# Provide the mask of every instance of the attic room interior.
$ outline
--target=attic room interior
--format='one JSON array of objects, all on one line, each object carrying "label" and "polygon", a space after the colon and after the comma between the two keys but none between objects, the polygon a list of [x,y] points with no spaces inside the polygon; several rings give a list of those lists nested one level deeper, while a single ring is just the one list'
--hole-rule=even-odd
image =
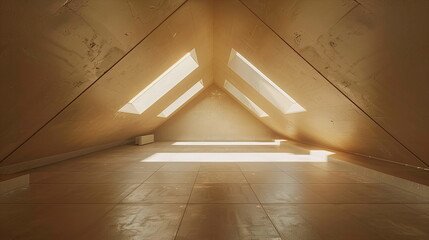
[{"label": "attic room interior", "polygon": [[357,240],[429,239],[429,27],[429,0],[91,0],[45,0],[41,1],[5,0],[0,2],[0,91],[2,112],[0,122],[0,239],[86,239],[221,240],[250,239]]}]

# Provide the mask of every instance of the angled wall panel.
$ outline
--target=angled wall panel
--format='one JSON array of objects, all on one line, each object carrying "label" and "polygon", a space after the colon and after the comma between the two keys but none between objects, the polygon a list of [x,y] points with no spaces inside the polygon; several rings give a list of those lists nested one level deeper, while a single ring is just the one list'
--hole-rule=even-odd
[{"label": "angled wall panel", "polygon": [[429,68],[429,29],[425,23],[429,22],[429,2],[424,0],[373,1],[369,0],[349,1],[338,0],[326,1],[307,1],[243,0],[242,2],[338,88],[394,137],[422,160],[429,164],[429,130],[428,126],[429,116],[429,97],[427,93],[429,88]]},{"label": "angled wall panel", "polygon": [[89,86],[182,4],[185,0],[157,1],[148,1],[84,0],[63,1],[50,0],[46,1],[0,1],[0,73],[2,77],[0,84],[0,107],[2,111],[0,119],[0,161],[2,160],[46,123]]},{"label": "angled wall panel", "polygon": [[[202,79],[205,85],[210,85],[212,81],[212,2],[204,0],[193,0],[186,3],[125,57],[57,117],[2,163],[4,165],[35,159],[108,143],[151,132],[166,119],[158,118],[157,115],[194,84]],[[199,67],[189,75],[185,79],[142,114],[138,115],[118,112],[125,104],[179,59],[194,48],[198,59]]]},{"label": "angled wall panel", "polygon": [[[332,148],[371,156],[416,166],[424,166],[422,162],[414,156],[364,114],[334,87],[318,72],[249,10],[244,4],[238,1],[219,1],[215,6],[215,69],[216,73],[215,80],[219,86],[226,79],[237,82],[242,85],[247,85],[238,75],[229,70],[227,65],[231,50],[234,49],[241,54],[301,105],[305,108],[306,112],[283,115],[267,113],[273,118],[267,120],[261,119],[273,129],[292,139],[302,142],[325,146]],[[267,103],[260,94],[250,91],[243,92],[263,109],[269,109],[271,104]]]}]

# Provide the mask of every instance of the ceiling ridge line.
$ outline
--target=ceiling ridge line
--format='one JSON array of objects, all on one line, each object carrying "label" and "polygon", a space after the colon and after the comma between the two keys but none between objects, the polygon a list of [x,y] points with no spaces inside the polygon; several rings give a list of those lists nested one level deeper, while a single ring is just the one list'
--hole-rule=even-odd
[{"label": "ceiling ridge line", "polygon": [[26,143],[50,123],[55,119],[63,112],[82,95],[94,85],[104,76],[111,70],[139,45],[157,29],[164,23],[174,14],[186,4],[189,0],[186,0],[180,5],[164,19],[154,28],[145,36],[131,48],[120,58],[111,66],[105,71],[93,82],[86,88],[82,91],[74,98],[60,110],[52,117],[38,129],[25,140],[18,146],[8,154],[1,160],[0,159],[0,164],[2,163],[12,155]]},{"label": "ceiling ridge line", "polygon": [[[392,134],[373,118],[357,104],[349,97],[334,84],[323,74],[315,67],[284,39],[273,29],[264,21],[253,11],[242,1],[244,0],[237,0],[257,18],[289,47],[302,59],[313,69],[319,74],[332,86],[339,92],[347,99],[365,115],[374,123],[392,138],[411,154],[424,165],[429,168],[429,164],[428,164],[419,157]],[[355,5],[358,6],[360,5]]]}]

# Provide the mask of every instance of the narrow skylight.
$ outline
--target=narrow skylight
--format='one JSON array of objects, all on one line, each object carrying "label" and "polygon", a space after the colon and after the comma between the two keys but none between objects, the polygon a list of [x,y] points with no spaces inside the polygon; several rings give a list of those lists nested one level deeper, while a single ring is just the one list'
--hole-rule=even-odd
[{"label": "narrow skylight", "polygon": [[178,98],[170,105],[163,111],[157,116],[160,117],[166,118],[169,116],[196,94],[204,87],[202,80],[201,80],[194,85],[191,88]]},{"label": "narrow skylight", "polygon": [[141,114],[156,102],[174,87],[199,66],[197,60],[195,50],[194,48],[193,50],[189,52],[178,61],[169,68],[150,84],[139,93],[124,106],[118,111],[123,112],[138,114]]},{"label": "narrow skylight", "polygon": [[233,85],[230,82],[226,81],[225,81],[224,85],[225,89],[229,92],[242,103],[249,109],[254,112],[257,116],[262,117],[268,117],[268,114],[266,113],[259,107],[247,97]]},{"label": "narrow skylight", "polygon": [[278,109],[284,114],[288,114],[293,113],[307,111],[301,106],[278,86],[260,71],[246,59],[236,51],[232,48],[228,64],[229,67],[245,81],[269,101]]}]

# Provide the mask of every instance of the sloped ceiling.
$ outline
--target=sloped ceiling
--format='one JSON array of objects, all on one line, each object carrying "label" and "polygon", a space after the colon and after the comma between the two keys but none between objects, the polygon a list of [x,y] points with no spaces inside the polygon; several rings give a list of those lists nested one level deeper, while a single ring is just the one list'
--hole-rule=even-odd
[{"label": "sloped ceiling", "polygon": [[[41,85],[30,77],[40,75],[23,66],[14,69],[6,76],[11,76],[9,81],[2,81],[2,90],[10,89],[1,104],[9,104],[3,107],[9,110],[1,125],[8,134],[1,134],[1,145],[9,144],[8,149],[2,149],[3,164],[10,164],[67,152],[129,138],[137,135],[151,132],[166,119],[156,117],[161,111],[196,82],[202,79],[207,87],[212,81],[212,32],[213,18],[211,1],[138,1],[112,1],[113,7],[106,9],[107,2],[101,1],[87,1],[81,5],[73,0],[52,13],[44,12],[48,15],[61,15],[64,10],[73,16],[71,20],[54,24],[59,25],[46,30],[45,36],[56,33],[62,37],[54,40],[40,39],[41,44],[50,49],[60,45],[64,56],[38,56],[42,59],[53,57],[45,68],[47,73],[59,71],[64,72],[64,79],[54,76]],[[117,112],[119,109],[172,65],[192,49],[196,49],[199,67],[168,94],[141,115],[137,115]],[[110,58],[102,52],[114,52],[121,48],[120,54],[96,75],[89,80],[83,76],[72,82],[67,78],[75,72],[86,72],[85,67],[94,70],[99,66],[88,67],[93,59],[86,55],[92,54],[92,49],[98,49],[95,54],[100,54],[99,59]],[[123,16],[123,23],[115,23],[115,31],[108,31],[112,20],[105,20],[109,18],[116,19],[116,15]],[[89,39],[104,38],[98,34],[98,29],[105,34],[103,48],[98,42],[83,44]],[[139,34],[132,43],[121,44],[120,39],[126,39],[126,34],[130,35]],[[23,56],[14,63],[9,64],[10,69],[28,58]],[[86,86],[76,86],[75,81],[85,82]],[[12,73],[25,75],[16,80]],[[34,19],[30,18],[25,23],[27,28]],[[118,46],[105,45],[109,42],[117,42]],[[25,46],[17,46],[18,50],[27,51]],[[83,27],[88,29],[87,35],[81,33]],[[16,107],[12,102],[27,103]],[[32,58],[33,64],[39,64],[40,60]],[[4,56],[2,62],[8,62],[8,58]],[[31,6],[20,6],[30,10]],[[45,104],[52,105],[52,109],[48,108]],[[75,63],[67,60],[75,58]],[[120,13],[115,9],[124,9]],[[56,86],[45,88],[51,84]],[[54,20],[48,19],[51,24]],[[90,13],[102,11],[96,14]],[[80,55],[87,57],[82,59]]]},{"label": "sloped ceiling", "polygon": [[[213,83],[222,88],[225,80],[229,80],[270,116],[259,120],[284,137],[303,142],[420,167],[427,167],[429,163],[429,127],[429,97],[426,93],[429,88],[429,29],[423,24],[429,22],[429,2],[424,0],[373,1],[359,0],[306,1],[290,0],[185,0],[157,1],[73,0],[62,3],[53,0],[40,2],[2,1],[0,5],[1,14],[0,67],[2,78],[0,87],[2,114],[1,120],[0,153],[1,165],[7,165],[112,142],[155,131],[167,119],[155,117],[167,106],[202,78],[206,87]],[[117,112],[120,108],[185,54],[195,48],[200,66],[182,82],[141,115],[136,115]],[[284,115],[228,67],[228,60],[232,47],[241,54],[305,108],[305,112]]]}]

